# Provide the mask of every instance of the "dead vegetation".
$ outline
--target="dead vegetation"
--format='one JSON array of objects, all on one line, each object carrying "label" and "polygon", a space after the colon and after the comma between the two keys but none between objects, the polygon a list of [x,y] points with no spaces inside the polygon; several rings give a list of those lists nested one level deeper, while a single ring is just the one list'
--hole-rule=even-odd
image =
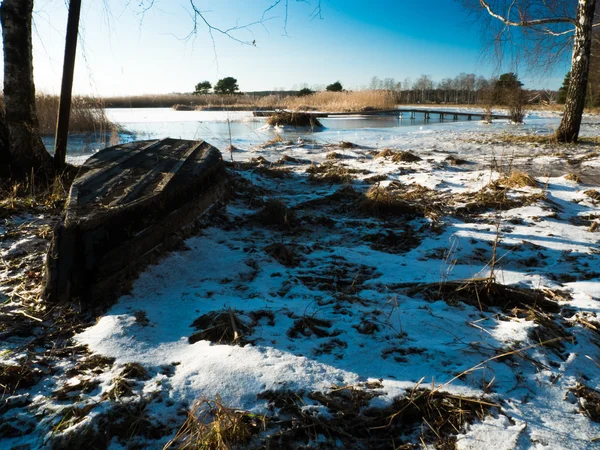
[{"label": "dead vegetation", "polygon": [[315,317],[305,316],[294,321],[293,327],[287,333],[289,337],[294,339],[300,337],[299,335],[306,337],[317,336],[315,337],[322,338],[336,336],[341,332],[331,331],[326,330],[332,327],[332,321],[319,319]]},{"label": "dead vegetation", "polygon": [[285,229],[289,229],[294,228],[297,224],[297,220],[295,211],[289,208],[279,200],[273,199],[269,199],[261,211],[256,214],[257,219],[262,225],[275,226]]},{"label": "dead vegetation", "polygon": [[526,195],[509,195],[509,188],[504,186],[497,182],[493,182],[478,191],[454,195],[451,202],[456,206],[456,212],[458,215],[475,214],[482,213],[488,210],[503,211],[536,203],[546,199],[545,193],[538,193]]},{"label": "dead vegetation", "polygon": [[407,252],[419,246],[421,242],[421,237],[416,234],[414,229],[410,225],[406,224],[401,231],[396,226],[392,229],[384,229],[379,232],[365,236],[365,240],[371,243],[371,249],[393,254],[398,254]]},{"label": "dead vegetation", "polygon": [[503,176],[497,180],[497,183],[508,188],[519,188],[528,187],[539,188],[540,186],[538,182],[534,178],[527,174],[523,172],[512,170],[509,175]]},{"label": "dead vegetation", "polygon": [[570,391],[578,398],[580,410],[593,422],[600,423],[600,392],[594,389],[588,387],[583,384],[579,383]]},{"label": "dead vegetation", "polygon": [[402,162],[409,163],[421,161],[422,159],[418,156],[408,151],[397,151],[386,148],[375,155],[375,158],[391,158],[392,161],[398,163]]},{"label": "dead vegetation", "polygon": [[600,191],[592,189],[591,189],[584,191],[584,195],[585,195],[595,201],[600,201]]},{"label": "dead vegetation", "polygon": [[288,126],[295,127],[322,128],[322,124],[315,115],[303,112],[295,112],[281,111],[272,115],[267,118],[267,124],[273,126]]},{"label": "dead vegetation", "polygon": [[465,303],[484,311],[490,308],[498,308],[505,312],[510,313],[515,308],[526,310],[532,308],[554,313],[560,312],[561,306],[556,301],[548,299],[544,292],[499,284],[487,278],[452,281],[409,287],[408,295],[418,295],[432,301],[443,300],[451,304],[459,302]]},{"label": "dead vegetation", "polygon": [[[379,395],[378,389],[382,386],[375,383],[367,383],[366,385],[333,387],[330,392],[313,392],[306,395],[306,399],[314,401],[313,405],[307,404],[302,393],[283,391],[267,391],[259,394],[259,399],[267,400],[272,413],[268,421],[268,427],[271,431],[266,437],[266,448],[296,448],[302,444],[314,445],[317,441],[321,443],[319,448],[414,449],[414,441],[438,449],[455,448],[456,435],[466,430],[469,424],[483,419],[499,408],[494,403],[479,399],[459,396],[438,391],[420,390],[416,388],[405,396],[396,398],[390,406],[385,408],[369,407],[370,400]],[[328,414],[321,413],[320,407],[327,407]]]},{"label": "dead vegetation", "polygon": [[245,411],[238,410],[225,406],[218,394],[214,400],[204,398],[195,402],[192,408],[188,411],[186,420],[173,439],[166,444],[165,449],[174,448],[181,450],[187,449],[192,450],[227,450],[244,446],[250,442],[252,437],[266,428],[267,420],[264,416],[258,416]]},{"label": "dead vegetation", "polygon": [[368,190],[362,199],[358,204],[360,210],[371,215],[382,216],[415,215],[433,218],[438,218],[441,214],[446,201],[445,197],[430,189],[417,184],[406,185],[398,182],[392,182],[387,187],[382,187],[375,185]]},{"label": "dead vegetation", "polygon": [[354,174],[358,171],[355,169],[350,169],[340,164],[338,164],[334,161],[328,161],[317,165],[313,164],[306,169],[306,171],[309,175],[309,181],[316,183],[322,183],[341,184],[350,183],[355,178]]},{"label": "dead vegetation", "polygon": [[0,388],[4,394],[2,395],[10,394],[18,389],[22,389],[31,387],[37,384],[40,380],[42,376],[42,372],[30,363],[26,362],[17,365],[11,364],[0,364]]},{"label": "dead vegetation", "polygon": [[471,163],[467,160],[451,155],[447,157],[443,160],[451,165],[457,166],[469,164]]},{"label": "dead vegetation", "polygon": [[[105,114],[103,100],[87,97],[75,96],[72,100],[71,110],[69,120],[69,132],[74,133],[109,133],[122,131],[118,125],[111,122]],[[59,97],[54,95],[38,94],[36,97],[36,108],[41,134],[48,135],[54,135],[56,128],[59,104]]]},{"label": "dead vegetation", "polygon": [[574,173],[569,173],[564,176],[564,178],[567,180],[572,181],[576,183],[580,183],[580,177],[578,174]]},{"label": "dead vegetation", "polygon": [[287,267],[295,267],[298,265],[300,258],[296,251],[295,247],[292,245],[286,245],[282,243],[273,243],[266,247],[265,246],[265,251],[283,265]]},{"label": "dead vegetation", "polygon": [[200,331],[191,335],[188,340],[191,345],[202,340],[206,340],[216,344],[243,345],[247,342],[246,338],[252,331],[250,326],[240,319],[240,312],[229,309],[224,311],[214,311],[203,315],[195,320],[191,326]]},{"label": "dead vegetation", "polygon": [[370,91],[338,92],[334,92],[324,91],[301,97],[287,97],[280,102],[288,109],[301,110],[315,110],[331,112],[357,112],[376,109],[391,109],[395,108],[396,100],[393,93],[389,91]]}]

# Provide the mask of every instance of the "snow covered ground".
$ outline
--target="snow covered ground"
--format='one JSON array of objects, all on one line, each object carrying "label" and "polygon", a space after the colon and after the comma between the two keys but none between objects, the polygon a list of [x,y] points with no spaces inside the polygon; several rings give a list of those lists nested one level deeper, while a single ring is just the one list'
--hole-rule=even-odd
[{"label": "snow covered ground", "polygon": [[[0,448],[72,448],[83,443],[101,448],[161,448],[174,437],[195,401],[217,399],[246,418],[265,417],[246,447],[291,448],[394,448],[404,444],[423,448],[444,442],[462,449],[597,449],[600,425],[600,144],[589,142],[573,146],[512,141],[507,134],[545,134],[558,124],[556,114],[531,116],[525,126],[465,122],[387,129],[326,130],[317,134],[260,129],[260,133],[283,136],[267,144],[257,137],[239,139],[231,156],[231,199],[202,216],[199,233],[185,242],[185,247],[143,271],[128,294],[66,340],[56,335],[44,340],[7,334],[0,348],[3,371],[10,365],[31,368],[30,386],[6,388],[1,403]],[[431,401],[440,393],[461,414],[458,426],[437,409],[409,423],[400,400],[424,396]],[[385,411],[384,434],[367,427],[369,437],[339,423],[369,423],[376,411]],[[12,260],[25,243],[7,240],[0,248],[2,258]],[[598,117],[586,117],[582,136],[598,136]],[[340,392],[351,397],[352,408],[342,401]],[[476,403],[481,414],[474,414],[466,405]],[[400,416],[407,424],[392,423]]]}]

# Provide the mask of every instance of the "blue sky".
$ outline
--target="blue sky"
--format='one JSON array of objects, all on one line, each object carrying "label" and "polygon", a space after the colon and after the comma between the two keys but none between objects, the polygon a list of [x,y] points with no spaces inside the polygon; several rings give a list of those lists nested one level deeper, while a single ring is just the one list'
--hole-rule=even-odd
[{"label": "blue sky", "polygon": [[[323,85],[340,80],[346,88],[356,89],[369,84],[371,77],[390,77],[402,82],[425,74],[437,81],[464,72],[487,76],[493,75],[493,65],[481,58],[479,28],[454,0],[372,0],[322,0],[322,18],[310,17],[317,0],[306,2],[289,0],[287,36],[284,29],[284,1],[267,13],[267,21],[235,34],[241,41],[256,41],[256,46],[243,45],[216,33],[214,45],[206,28],[200,23],[195,39],[182,39],[191,31],[193,24],[188,0],[155,0],[154,6],[141,18],[139,0],[83,0],[81,30],[74,89],[76,93],[98,95],[154,94],[191,91],[196,83],[203,80],[215,81],[228,75],[237,78],[242,91],[297,88],[303,84]],[[55,93],[59,91],[66,15],[65,0],[35,0],[34,65],[38,92]],[[274,0],[194,0],[213,26],[225,28],[257,21]],[[527,87],[557,88],[569,67],[563,66],[550,78],[536,79],[523,72],[521,76]]]}]

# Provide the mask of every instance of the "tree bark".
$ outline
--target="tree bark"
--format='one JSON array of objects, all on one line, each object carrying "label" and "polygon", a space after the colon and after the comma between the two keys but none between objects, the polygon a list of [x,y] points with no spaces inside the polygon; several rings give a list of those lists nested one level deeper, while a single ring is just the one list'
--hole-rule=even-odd
[{"label": "tree bark", "polygon": [[577,142],[584,108],[588,81],[593,30],[593,23],[596,0],[578,0],[578,6],[575,27],[570,83],[568,88],[563,117],[555,135],[559,142]]},{"label": "tree bark", "polygon": [[0,101],[0,180],[10,177],[10,169],[11,161],[8,142],[8,131],[6,125],[5,114],[4,109],[4,105],[2,101]]},{"label": "tree bark", "polygon": [[52,158],[45,148],[40,136],[35,103],[35,89],[33,77],[32,50],[32,20],[33,0],[3,0],[0,10],[0,20],[2,27],[2,33],[4,53],[4,96],[11,168],[12,172],[15,176],[26,176],[32,173],[37,176],[48,177],[52,174]]}]

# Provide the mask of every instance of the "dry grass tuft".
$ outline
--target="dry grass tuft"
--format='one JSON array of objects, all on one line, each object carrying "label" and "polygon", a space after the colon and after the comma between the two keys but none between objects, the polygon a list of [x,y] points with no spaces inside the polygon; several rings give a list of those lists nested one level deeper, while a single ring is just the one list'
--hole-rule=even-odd
[{"label": "dry grass tuft", "polygon": [[355,144],[351,142],[344,141],[340,141],[339,146],[342,149],[351,149],[356,147],[356,144]]},{"label": "dry grass tuft", "polygon": [[30,364],[26,363],[21,365],[0,364],[0,388],[2,392],[9,395],[17,389],[24,388],[28,388],[33,386],[39,382],[42,376],[40,370],[34,369]]},{"label": "dry grass tuft", "polygon": [[295,251],[294,247],[290,245],[286,245],[282,243],[274,243],[264,248],[266,249],[264,250],[283,265],[287,267],[293,267],[298,266],[299,258]]},{"label": "dry grass tuft", "polygon": [[76,174],[76,170],[70,170],[63,176],[58,176],[49,181],[36,179],[32,180],[28,179],[24,181],[16,182],[8,181],[4,185],[0,179],[0,219],[15,214],[37,210],[51,210],[57,212],[62,209],[63,203],[67,196],[72,181]]},{"label": "dry grass tuft", "polygon": [[598,201],[600,201],[600,191],[591,189],[584,191],[584,195],[585,195],[593,200]]},{"label": "dry grass tuft", "polygon": [[443,206],[445,202],[444,197],[432,190],[417,184],[405,185],[398,182],[392,182],[387,187],[383,188],[377,185],[370,188],[358,204],[359,209],[370,214],[383,216],[388,215],[418,215],[436,218],[441,215]]},{"label": "dry grass tuft", "polygon": [[385,158],[393,156],[396,154],[396,151],[395,151],[388,148],[384,149],[375,155],[375,158]]},{"label": "dry grass tuft", "polygon": [[260,145],[260,148],[268,148],[277,146],[281,145],[285,142],[281,136],[280,134],[276,133],[274,137],[268,141]]},{"label": "dry grass tuft", "polygon": [[244,335],[251,333],[251,328],[239,318],[234,310],[227,310],[219,312],[214,311],[203,315],[195,320],[191,326],[200,330],[189,337],[190,344],[203,340],[207,340],[213,343],[224,344],[242,345],[246,343]]},{"label": "dry grass tuft", "polygon": [[580,178],[578,174],[573,173],[569,173],[564,176],[564,178],[567,180],[572,181],[576,183],[580,183]]},{"label": "dry grass tuft", "polygon": [[582,412],[589,418],[596,423],[600,423],[600,392],[594,389],[588,387],[582,384],[578,383],[576,387],[570,390],[579,400],[579,405]]},{"label": "dry grass tuft", "polygon": [[326,154],[326,159],[331,160],[335,160],[342,159],[345,157],[341,154],[336,152],[331,152]]},{"label": "dry grass tuft", "polygon": [[515,188],[530,187],[539,188],[539,183],[535,179],[528,174],[518,171],[512,171],[509,176],[503,176],[496,182],[502,185],[509,188]]},{"label": "dry grass tuft", "polygon": [[297,223],[296,215],[294,211],[289,208],[279,200],[273,199],[269,199],[261,211],[256,214],[258,221],[264,225],[290,229],[295,227]]},{"label": "dry grass tuft", "polygon": [[120,377],[129,379],[146,380],[150,378],[147,371],[141,364],[137,363],[126,363],[123,369],[120,374]]},{"label": "dry grass tuft", "polygon": [[447,157],[446,156],[445,161],[452,165],[456,165],[457,166],[462,165],[469,164],[469,161],[466,160],[461,158],[456,157],[452,155],[451,155]]},{"label": "dry grass tuft", "polygon": [[324,163],[316,165],[313,164],[306,169],[306,171],[309,175],[309,181],[316,183],[326,183],[339,184],[350,183],[354,178],[352,170],[347,168],[342,165],[336,164],[335,161],[328,161]]},{"label": "dry grass tuft", "polygon": [[236,410],[224,405],[218,394],[214,401],[204,398],[195,402],[188,414],[186,420],[173,439],[165,445],[164,449],[175,448],[182,450],[228,450],[247,445],[255,434],[265,429],[266,425],[265,417],[255,415],[245,411]]},{"label": "dry grass tuft", "polygon": [[392,161],[397,163],[400,162],[405,162],[409,163],[421,161],[422,159],[419,157],[410,152],[406,151],[402,151],[395,153],[392,157]]},{"label": "dry grass tuft", "polygon": [[114,379],[111,387],[102,397],[103,400],[109,400],[120,401],[124,397],[129,397],[133,395],[133,383],[125,378],[119,376]]},{"label": "dry grass tuft", "polygon": [[283,112],[278,112],[268,117],[266,121],[268,125],[275,126],[287,126],[298,127],[319,128],[323,127],[321,123],[315,115],[301,112],[289,112],[281,111]]}]

